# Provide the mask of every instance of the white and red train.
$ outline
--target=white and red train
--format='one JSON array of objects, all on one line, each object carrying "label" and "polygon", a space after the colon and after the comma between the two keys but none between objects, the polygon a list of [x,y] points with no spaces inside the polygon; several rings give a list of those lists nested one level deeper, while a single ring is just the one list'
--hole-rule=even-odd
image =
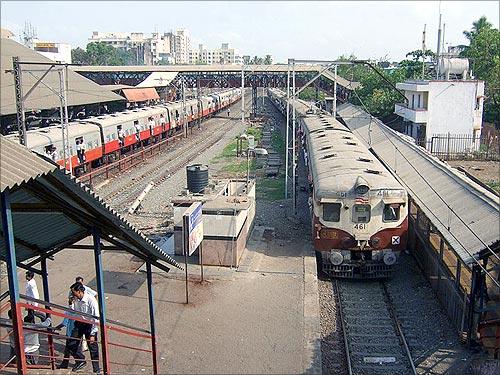
[{"label": "white and red train", "polygon": [[[406,249],[408,225],[408,199],[407,192],[382,164],[356,137],[348,128],[329,114],[311,110],[311,105],[297,99],[295,103],[300,130],[303,134],[309,177],[312,188],[310,203],[313,243],[324,273],[334,277],[349,278],[383,278],[391,276],[393,268],[401,251]],[[281,91],[273,89],[268,93],[282,113],[286,114],[286,95]]]},{"label": "white and red train", "polygon": [[[70,122],[68,128],[71,162],[73,172],[77,175],[99,165],[119,158],[120,154],[138,146],[162,140],[183,129],[185,122],[188,126],[196,120],[211,116],[227,107],[241,98],[241,89],[230,89],[219,93],[201,97],[199,101],[195,99],[186,100],[184,122],[182,113],[183,105],[181,101],[127,110],[120,112],[98,116]],[[61,125],[57,125],[27,131],[27,142],[28,148],[38,153],[48,156],[61,165],[65,164],[63,148],[62,130]],[[18,143],[18,134],[6,136]],[[68,156],[66,158],[66,167],[69,171]]]}]

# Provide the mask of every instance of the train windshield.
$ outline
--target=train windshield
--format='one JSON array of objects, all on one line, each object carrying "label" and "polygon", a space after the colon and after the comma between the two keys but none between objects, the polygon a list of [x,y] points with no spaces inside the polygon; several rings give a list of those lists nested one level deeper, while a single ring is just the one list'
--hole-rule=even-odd
[{"label": "train windshield", "polygon": [[370,205],[354,205],[353,208],[353,222],[358,223],[366,223],[370,221],[371,215],[371,209]]},{"label": "train windshield", "polygon": [[340,212],[341,204],[339,203],[326,203],[322,205],[323,209],[323,220],[331,222],[339,222],[340,220]]},{"label": "train windshield", "polygon": [[400,218],[400,204],[385,204],[384,206],[383,217],[383,221],[386,222],[398,221]]}]

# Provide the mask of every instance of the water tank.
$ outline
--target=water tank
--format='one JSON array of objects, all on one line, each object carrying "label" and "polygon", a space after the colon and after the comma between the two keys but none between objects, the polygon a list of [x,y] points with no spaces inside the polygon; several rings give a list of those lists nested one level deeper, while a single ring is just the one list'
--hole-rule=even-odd
[{"label": "water tank", "polygon": [[469,70],[469,63],[468,59],[458,58],[441,58],[439,62],[439,68],[440,74],[446,75],[453,74],[458,74],[462,75]]},{"label": "water tank", "polygon": [[189,191],[193,193],[201,193],[208,184],[208,165],[194,164],[186,167],[187,177],[187,186]]}]

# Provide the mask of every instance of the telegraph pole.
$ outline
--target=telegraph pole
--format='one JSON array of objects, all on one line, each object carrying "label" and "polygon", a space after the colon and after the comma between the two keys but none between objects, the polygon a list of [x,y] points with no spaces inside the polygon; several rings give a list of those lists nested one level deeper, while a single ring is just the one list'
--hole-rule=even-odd
[{"label": "telegraph pole", "polygon": [[337,112],[337,65],[335,65],[334,68],[334,77],[335,75],[334,84],[334,93],[333,108],[333,112],[334,118],[336,118]]},{"label": "telegraph pole", "polygon": [[241,111],[241,118],[242,124],[244,127],[245,123],[245,94],[245,90],[244,71],[244,65],[242,66],[241,77],[241,88],[242,92]]},{"label": "telegraph pole", "polygon": [[13,60],[13,66],[15,86],[16,103],[17,123],[18,128],[19,140],[20,144],[27,146],[26,123],[25,119],[24,102],[22,84],[22,74],[21,67],[19,63],[19,57],[17,56],[12,58]]},{"label": "telegraph pole", "polygon": [[182,77],[181,84],[182,84],[181,88],[182,92],[182,120],[184,128],[184,133],[186,139],[188,135],[187,125],[186,123],[186,119],[185,98],[185,88],[184,77]]},{"label": "telegraph pole", "polygon": [[[296,107],[294,101],[293,108],[292,131],[292,178],[293,202],[294,214],[296,214],[296,153],[295,155],[296,149]],[[294,60],[292,65],[293,71],[293,79],[292,81],[293,89],[292,91],[294,100],[295,100],[296,84],[295,61]]]},{"label": "telegraph pole", "polygon": [[289,165],[289,136],[290,106],[290,59],[288,60],[287,83],[287,97],[286,120],[286,144],[285,167],[285,193],[284,198],[287,199],[288,197],[288,187]]}]

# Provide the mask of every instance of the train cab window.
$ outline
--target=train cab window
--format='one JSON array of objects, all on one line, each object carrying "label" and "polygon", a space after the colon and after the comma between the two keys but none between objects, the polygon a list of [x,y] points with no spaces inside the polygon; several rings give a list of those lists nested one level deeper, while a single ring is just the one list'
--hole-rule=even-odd
[{"label": "train cab window", "polygon": [[323,209],[323,220],[331,222],[339,222],[340,220],[340,214],[341,204],[339,203],[326,203],[322,205]]},{"label": "train cab window", "polygon": [[386,204],[384,205],[383,216],[383,221],[385,222],[389,222],[398,221],[400,218],[400,204]]},{"label": "train cab window", "polygon": [[354,205],[353,208],[353,222],[358,223],[366,223],[370,221],[371,215],[371,209],[370,205]]}]

